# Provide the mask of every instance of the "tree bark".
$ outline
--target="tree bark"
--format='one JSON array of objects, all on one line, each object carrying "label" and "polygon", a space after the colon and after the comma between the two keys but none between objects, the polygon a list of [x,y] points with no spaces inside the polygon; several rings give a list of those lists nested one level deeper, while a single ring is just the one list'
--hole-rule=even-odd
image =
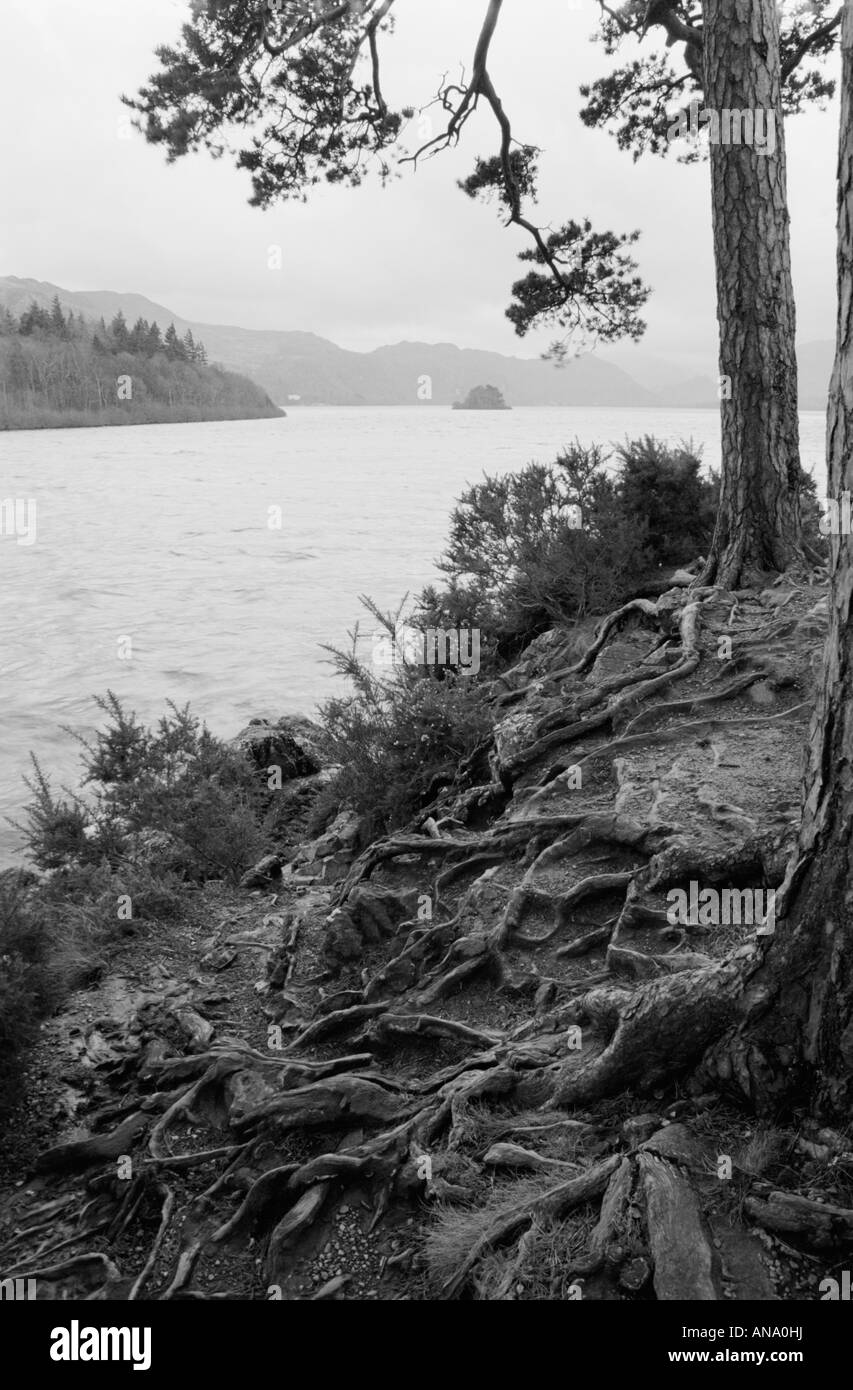
[{"label": "tree bark", "polygon": [[[721,496],[716,529],[702,583],[718,582],[732,589],[762,571],[783,571],[800,557],[798,488],[800,476],[794,298],[791,275],[784,130],[782,117],[779,24],[775,0],[704,0],[703,80],[709,138],[720,351],[722,438]],[[739,119],[748,112],[752,126]]]},{"label": "tree bark", "polygon": [[[782,1097],[827,1118],[848,1117],[853,1097],[853,610],[853,539],[849,534],[830,537],[830,617],[823,673],[809,742],[803,817],[798,846],[780,893],[781,919],[761,973],[770,985],[774,1002],[755,1029],[741,1040],[741,1059],[747,1066],[760,1108],[772,1109]],[[842,106],[839,163],[838,262],[839,297],[836,356],[827,416],[828,490],[832,499],[853,488],[853,4],[845,5],[842,35]]]}]

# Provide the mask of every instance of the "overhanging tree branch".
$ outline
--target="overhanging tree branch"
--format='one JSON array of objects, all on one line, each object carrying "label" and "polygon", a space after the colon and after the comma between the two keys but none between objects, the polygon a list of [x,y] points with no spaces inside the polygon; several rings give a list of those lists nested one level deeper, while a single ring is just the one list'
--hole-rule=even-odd
[{"label": "overhanging tree branch", "polygon": [[[471,74],[454,83],[443,79],[436,100],[447,114],[443,130],[409,154],[403,143],[403,122],[415,115],[415,108],[390,109],[383,91],[378,40],[393,29],[392,0],[356,0],[307,9],[299,0],[247,4],[237,0],[195,0],[193,23],[184,26],[180,46],[157,50],[163,67],[128,105],[143,117],[147,139],[165,145],[170,161],[202,146],[220,156],[229,146],[253,180],[252,204],[263,208],[284,197],[304,200],[319,181],[356,186],[363,181],[371,159],[384,180],[391,175],[391,162],[414,164],[455,144],[481,101],[488,105],[500,132],[498,156],[476,162],[475,172],[460,185],[471,197],[498,193],[507,225],[517,226],[532,239],[533,249],[520,255],[548,274],[533,270],[512,288],[516,301],[507,312],[520,335],[544,321],[591,339],[640,335],[645,327],[637,313],[649,295],[625,249],[636,237],[594,232],[588,220],[567,223],[556,231],[543,231],[529,216],[524,203],[536,195],[536,147],[514,141],[511,121],[489,70],[489,58],[503,9],[503,0],[488,0],[475,44]],[[241,130],[249,130],[249,143],[235,150],[230,143]]]},{"label": "overhanging tree branch", "polygon": [[288,50],[298,46],[302,42],[324,28],[349,15],[353,9],[348,0],[342,2],[308,18],[284,39],[277,43],[269,37],[270,17],[277,11],[274,6],[264,6],[262,23],[263,27],[263,41],[266,51],[273,56],[279,56]]},{"label": "overhanging tree branch", "polygon": [[807,34],[782,64],[782,75],[783,81],[792,75],[805,57],[825,40],[832,37],[840,27],[843,11],[843,7],[826,23]]}]

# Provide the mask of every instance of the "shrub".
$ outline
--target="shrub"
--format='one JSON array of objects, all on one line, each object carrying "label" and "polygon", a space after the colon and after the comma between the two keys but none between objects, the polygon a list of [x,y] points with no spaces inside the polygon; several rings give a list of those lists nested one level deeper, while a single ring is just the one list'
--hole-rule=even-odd
[{"label": "shrub", "polygon": [[644,528],[648,558],[654,566],[677,566],[689,563],[706,550],[713,535],[719,498],[719,476],[713,473],[709,481],[700,476],[701,456],[690,443],[668,448],[648,435],[640,439],[626,442],[617,449],[619,464],[618,492],[624,513]]},{"label": "shrub", "polygon": [[73,860],[83,860],[94,856],[86,837],[87,815],[82,803],[68,792],[69,800],[54,799],[48,782],[35,755],[30,753],[34,771],[32,779],[24,778],[33,798],[26,809],[27,825],[16,827],[22,830],[32,858],[39,867],[46,869],[57,868]]},{"label": "shrub", "polygon": [[[17,1096],[20,1083],[21,1058],[38,1035],[38,973],[19,956],[0,949],[0,1116]],[[4,932],[0,923],[0,938]]]},{"label": "shrub", "polygon": [[94,789],[89,804],[66,790],[66,799],[55,798],[35,757],[35,778],[27,782],[33,795],[23,828],[30,856],[39,867],[47,869],[104,862],[114,866],[130,853],[139,835],[156,833],[172,847],[168,858],[172,867],[180,864],[188,878],[235,877],[262,854],[266,844],[265,825],[274,808],[261,779],[240,752],[221,743],[186,709],[171,704],[154,731],[143,728],[111,691],[95,703],[106,716],[106,726],[95,734],[93,743],[79,737],[83,750],[83,784]]},{"label": "shrub", "polygon": [[171,706],[154,730],[145,729],[110,692],[97,702],[107,721],[90,742],[82,739],[85,798],[65,789],[56,796],[35,756],[24,830],[29,856],[44,873],[40,880],[28,873],[0,875],[0,1109],[9,1104],[21,1072],[21,1055],[37,1035],[39,1020],[58,1006],[70,990],[107,966],[109,944],[145,923],[176,921],[186,911],[185,880],[238,875],[264,852],[276,798],[242,754],[215,739],[187,710]]},{"label": "shrub", "polygon": [[63,991],[63,964],[57,949],[56,923],[49,906],[41,902],[35,877],[25,871],[5,871],[0,876],[0,1114],[16,1096],[23,1055],[38,1036],[39,1022],[61,999]]},{"label": "shrub", "polygon": [[802,533],[805,544],[814,552],[816,557],[825,563],[828,559],[829,553],[828,539],[820,532],[820,523],[823,516],[823,510],[820,503],[814,478],[801,467],[798,479],[798,487]]},{"label": "shrub", "polygon": [[[352,633],[352,650],[346,654],[329,647],[338,673],[352,680],[354,695],[329,701],[319,711],[334,759],[342,768],[327,799],[351,805],[365,820],[367,835],[381,833],[402,825],[432,801],[438,789],[455,781],[461,763],[491,731],[492,720],[476,676],[450,671],[430,674],[404,663],[393,668],[390,677],[379,676],[359,658],[359,628]],[[369,601],[363,601],[393,641],[401,625],[402,606],[395,615],[383,615]]]},{"label": "shrub", "polygon": [[[114,871],[105,861],[98,865],[88,862],[69,865],[39,881],[34,875],[20,871],[0,873],[0,1114],[16,1098],[24,1053],[38,1036],[39,1021],[60,1006],[70,991],[106,968],[110,943],[139,923],[174,921],[185,913],[184,885],[173,875],[156,874],[147,867],[122,862]],[[130,900],[131,919],[119,915],[119,903],[125,896]]]},{"label": "shrub", "polygon": [[509,658],[547,628],[611,609],[665,565],[679,566],[706,549],[713,533],[718,482],[700,477],[700,455],[687,443],[673,448],[647,437],[621,446],[615,467],[609,454],[598,446],[584,447],[577,442],[563,451],[551,465],[531,464],[517,474],[487,479],[466,491],[452,514],[448,547],[438,564],[445,577],[445,588],[427,588],[421,596],[422,612],[434,626],[469,624],[487,636],[480,644],[493,663]]},{"label": "shrub", "polygon": [[[676,567],[708,546],[713,530],[717,482],[700,477],[700,456],[686,443],[673,449],[648,438],[624,444],[618,452],[619,466],[608,470],[610,456],[598,446],[571,445],[550,465],[530,464],[518,474],[486,479],[465,491],[451,517],[449,544],[439,564],[446,585],[425,589],[405,625],[425,629],[476,629],[479,633],[481,674],[491,675],[533,638],[551,627],[613,608],[665,563]],[[352,680],[354,695],[328,702],[320,713],[341,772],[325,798],[329,805],[349,802],[376,833],[400,826],[430,804],[439,789],[455,783],[460,765],[490,734],[493,720],[480,683],[473,675],[401,664],[385,679],[360,659],[358,629],[348,653],[331,650],[338,672]],[[402,624],[403,603],[395,614],[383,614],[367,599],[364,605],[394,642]]]}]

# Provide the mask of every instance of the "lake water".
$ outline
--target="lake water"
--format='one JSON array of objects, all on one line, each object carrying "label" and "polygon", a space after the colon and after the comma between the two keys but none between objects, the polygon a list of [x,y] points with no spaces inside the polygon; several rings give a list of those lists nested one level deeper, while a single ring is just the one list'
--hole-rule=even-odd
[{"label": "lake water", "polygon": [[[0,866],[15,862],[19,837],[4,818],[18,814],[27,795],[21,780],[32,748],[53,782],[76,781],[77,751],[63,724],[85,734],[98,719],[90,697],[111,688],[146,720],[160,715],[167,698],[190,703],[216,733],[231,737],[251,716],[304,712],[343,687],[326,663],[321,643],[345,646],[363,593],[388,607],[435,577],[433,562],[444,546],[449,512],[467,483],[551,459],[570,440],[607,443],[642,434],[702,444],[706,463],[719,464],[717,411],[592,408],[519,409],[506,413],[465,413],[427,408],[293,410],[280,420],[0,433],[0,497],[36,500],[35,543],[0,534]],[[824,478],[824,415],[809,411],[801,417],[803,465]]]}]

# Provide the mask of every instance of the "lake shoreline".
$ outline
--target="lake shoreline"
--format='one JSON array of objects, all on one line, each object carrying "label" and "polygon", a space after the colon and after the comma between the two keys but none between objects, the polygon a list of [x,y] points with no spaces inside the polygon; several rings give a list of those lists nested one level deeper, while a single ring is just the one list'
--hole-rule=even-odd
[{"label": "lake shoreline", "polygon": [[119,427],[126,428],[144,425],[174,425],[287,418],[287,412],[280,407],[255,412],[191,413],[176,411],[165,415],[159,410],[152,416],[142,414],[135,418],[127,418],[128,413],[119,406],[108,412],[63,412],[65,417],[60,422],[53,419],[29,420],[11,424],[0,418],[0,433],[14,433],[32,431]]},{"label": "lake shoreline", "polygon": [[[37,543],[28,546],[0,536],[0,572],[5,594],[0,630],[5,659],[5,706],[0,738],[0,866],[20,861],[19,842],[4,818],[20,818],[29,750],[34,749],[57,785],[78,781],[77,749],[62,726],[89,736],[97,719],[91,695],[111,688],[147,722],[158,719],[169,696],[199,713],[217,735],[226,738],[253,716],[309,713],[322,701],[342,693],[321,645],[347,646],[347,633],[360,613],[358,594],[369,594],[385,610],[436,579],[434,562],[446,543],[448,517],[462,491],[483,476],[516,472],[532,460],[551,461],[573,437],[606,446],[643,434],[696,441],[708,469],[718,467],[719,412],[519,407],[508,413],[412,408],[305,407],[281,419],[189,422],[177,426],[16,431],[7,451],[3,496],[37,501]],[[822,485],[823,416],[801,415],[803,459]],[[130,659],[119,657],[118,638],[132,638]]]}]

